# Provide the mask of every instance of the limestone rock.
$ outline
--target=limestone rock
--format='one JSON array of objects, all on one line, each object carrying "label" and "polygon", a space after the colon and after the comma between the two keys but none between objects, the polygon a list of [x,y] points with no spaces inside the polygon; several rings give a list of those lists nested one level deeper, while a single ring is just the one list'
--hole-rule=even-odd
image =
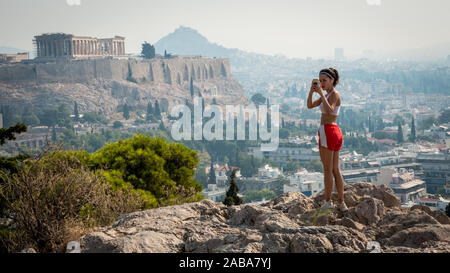
[{"label": "limestone rock", "polygon": [[448,225],[449,223],[450,225],[450,218],[442,211],[433,209],[427,206],[419,204],[415,205],[410,208],[411,211],[416,210],[421,210],[425,212],[429,215],[436,219],[439,223]]},{"label": "limestone rock", "polygon": [[342,213],[332,209],[324,211],[318,207],[323,200],[324,195],[323,191],[312,197],[307,197],[300,193],[285,193],[260,206],[249,204],[228,207],[220,203],[209,200],[136,212],[120,216],[114,224],[108,227],[98,228],[93,232],[80,238],[81,252],[166,252],[229,253],[276,253],[299,252],[370,252],[367,248],[370,244],[380,244],[380,252],[450,252],[450,225],[446,224],[441,212],[419,207],[411,209],[396,207],[396,199],[391,199],[391,191],[387,188],[366,183],[353,183],[345,186],[345,196],[347,204],[350,208],[348,212]]},{"label": "limestone rock", "polygon": [[360,201],[358,205],[351,209],[357,221],[361,223],[366,225],[370,225],[375,223],[379,221],[384,214],[384,205],[382,201],[375,198],[367,197],[363,197]]},{"label": "limestone rock", "polygon": [[358,230],[362,230],[364,229],[364,225],[357,222],[347,217],[343,217],[337,224],[350,228],[352,228]]}]

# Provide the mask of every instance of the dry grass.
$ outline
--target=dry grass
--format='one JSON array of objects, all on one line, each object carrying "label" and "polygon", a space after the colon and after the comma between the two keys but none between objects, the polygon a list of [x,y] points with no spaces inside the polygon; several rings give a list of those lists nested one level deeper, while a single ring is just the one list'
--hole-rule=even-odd
[{"label": "dry grass", "polygon": [[114,191],[101,174],[90,171],[87,166],[83,165],[74,154],[65,153],[59,145],[53,152],[46,150],[34,159],[27,160],[17,174],[10,175],[0,171],[3,183],[0,187],[0,194],[6,201],[6,207],[13,224],[6,229],[2,229],[0,236],[8,252],[14,252],[30,246],[40,252],[63,252],[68,241],[75,240],[89,231],[91,227],[108,225],[114,221],[118,215],[138,210],[143,206],[143,199],[135,192],[122,190]]}]

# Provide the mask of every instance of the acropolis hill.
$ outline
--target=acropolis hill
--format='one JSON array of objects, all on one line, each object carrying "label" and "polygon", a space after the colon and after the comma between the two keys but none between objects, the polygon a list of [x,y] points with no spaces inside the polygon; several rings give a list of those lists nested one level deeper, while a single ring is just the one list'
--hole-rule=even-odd
[{"label": "acropolis hill", "polygon": [[177,56],[165,58],[161,57],[150,59],[123,56],[124,48],[122,41],[123,37],[116,36],[111,39],[100,39],[85,37],[86,41],[82,40],[83,37],[60,35],[63,40],[46,43],[36,35],[34,42],[37,48],[37,58],[24,63],[0,65],[0,99],[2,104],[8,104],[16,108],[19,113],[26,107],[39,107],[43,108],[55,106],[62,102],[72,105],[76,100],[81,112],[100,112],[108,116],[116,112],[118,106],[125,103],[131,106],[144,109],[149,101],[160,100],[164,110],[175,104],[185,103],[186,99],[190,100],[190,81],[192,77],[196,96],[200,92],[206,103],[210,103],[214,97],[219,104],[244,104],[246,100],[239,82],[232,76],[228,59],[222,58],[212,58],[197,56]]}]

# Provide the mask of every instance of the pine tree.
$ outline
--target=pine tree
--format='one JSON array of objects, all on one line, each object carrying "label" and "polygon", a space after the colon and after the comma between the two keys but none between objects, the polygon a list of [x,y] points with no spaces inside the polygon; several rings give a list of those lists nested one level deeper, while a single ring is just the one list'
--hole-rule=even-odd
[{"label": "pine tree", "polygon": [[79,120],[79,116],[78,105],[76,101],[74,104],[74,120],[77,121]]},{"label": "pine tree", "polygon": [[209,182],[207,183],[211,184],[215,184],[216,182],[215,169],[214,171],[212,156],[211,158],[211,162],[209,176]]},{"label": "pine tree", "polygon": [[164,131],[165,131],[165,128],[162,120],[161,119],[159,126],[159,130]]},{"label": "pine tree", "polygon": [[235,148],[235,164],[236,166],[240,166],[239,156],[239,152],[238,145],[236,145]]},{"label": "pine tree", "polygon": [[154,115],[159,118],[161,117],[161,113],[158,100],[155,102],[155,104]]},{"label": "pine tree", "polygon": [[234,169],[231,174],[230,180],[230,186],[226,194],[226,197],[223,203],[223,204],[227,206],[238,205],[242,204],[243,201],[242,198],[237,195],[239,190],[235,180],[236,180],[236,173],[238,169]]},{"label": "pine tree", "polygon": [[150,120],[150,119],[153,114],[153,110],[152,103],[150,102],[148,102],[147,109],[146,119],[149,120]]},{"label": "pine tree", "polygon": [[411,128],[411,141],[414,142],[416,141],[416,135],[415,124],[414,117],[412,117]]},{"label": "pine tree", "polygon": [[127,121],[130,117],[129,108],[127,104],[125,104],[123,110],[123,116]]},{"label": "pine tree", "polygon": [[21,123],[17,123],[16,125],[6,128],[0,128],[0,146],[4,144],[5,144],[6,140],[15,140],[16,138],[14,134],[19,134],[27,131],[27,127],[25,124]]},{"label": "pine tree", "polygon": [[194,88],[193,83],[193,79],[191,76],[190,81],[190,90],[191,98],[194,97]]},{"label": "pine tree", "polygon": [[155,58],[155,47],[147,42],[145,41],[142,45],[142,49],[141,54],[144,58],[149,59]]},{"label": "pine tree", "polygon": [[403,136],[402,128],[401,123],[402,122],[398,121],[398,126],[397,141],[398,143],[402,143],[404,141]]}]

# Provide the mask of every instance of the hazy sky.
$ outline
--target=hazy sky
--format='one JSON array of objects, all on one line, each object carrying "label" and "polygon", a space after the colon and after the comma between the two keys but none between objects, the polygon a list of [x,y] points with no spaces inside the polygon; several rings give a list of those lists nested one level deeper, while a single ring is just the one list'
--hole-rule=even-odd
[{"label": "hazy sky", "polygon": [[270,54],[281,54],[291,57],[326,57],[333,56],[335,47],[343,47],[346,55],[358,55],[364,50],[370,49],[378,51],[411,49],[450,42],[450,22],[448,13],[450,9],[450,0],[257,0],[89,0],[0,0],[0,46],[9,46],[28,50],[32,49],[32,39],[34,35],[52,32],[63,32],[81,36],[110,37],[117,35],[126,37],[126,53],[138,52],[143,41],[154,43],[181,25],[196,29],[210,41],[232,48],[237,48],[252,52]]}]

